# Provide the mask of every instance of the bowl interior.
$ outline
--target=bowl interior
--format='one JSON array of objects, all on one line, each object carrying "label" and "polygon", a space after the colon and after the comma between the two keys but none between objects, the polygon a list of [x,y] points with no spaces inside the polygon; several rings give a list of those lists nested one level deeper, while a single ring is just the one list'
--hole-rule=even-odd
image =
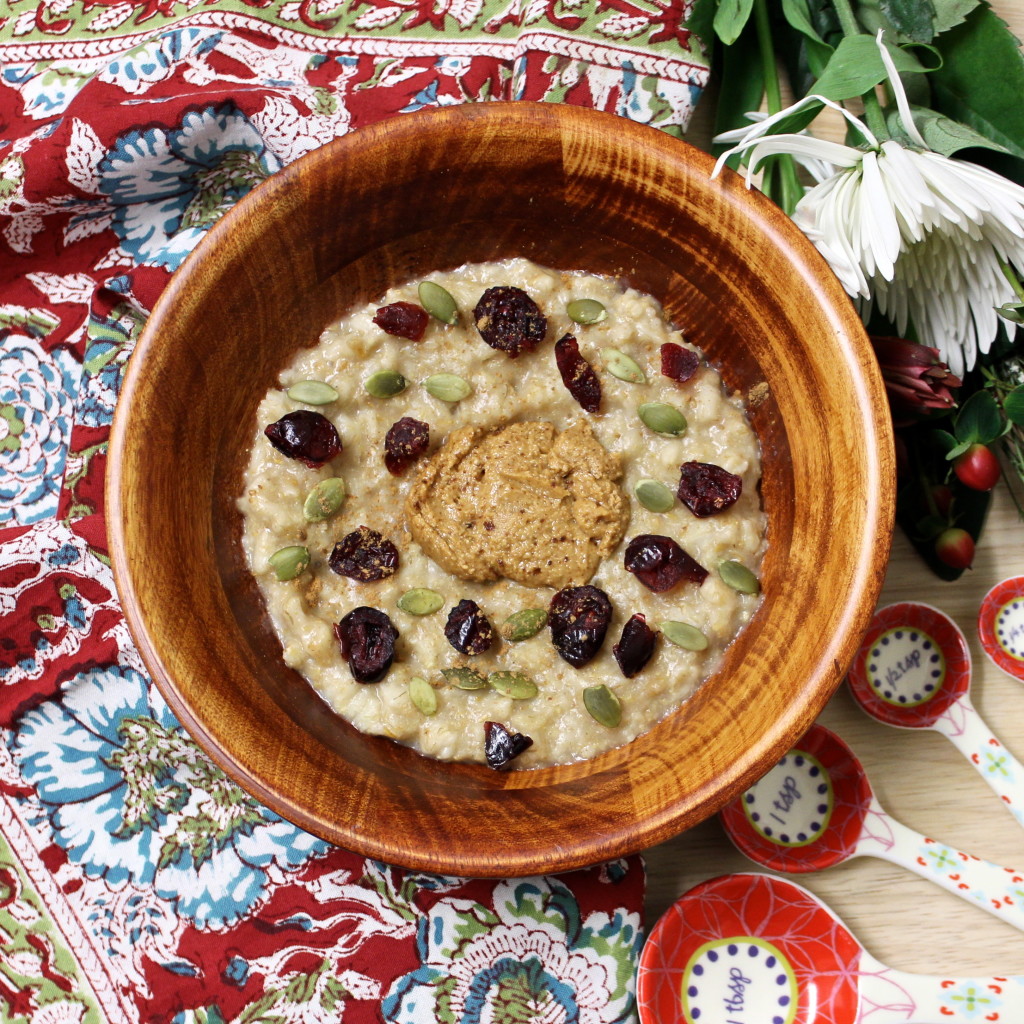
[{"label": "bowl interior", "polygon": [[[885,394],[861,323],[823,261],[781,212],[730,174],[711,182],[711,159],[683,143],[617,117],[558,105],[490,103],[407,115],[358,131],[303,158],[250,194],[213,228],[175,276],[151,317],[132,361],[115,419],[109,464],[110,532],[115,575],[129,625],[156,683],[187,729],[235,779],[282,815],[341,846],[406,867],[467,875],[502,876],[569,869],[646,847],[701,821],[775,763],[812,721],[843,676],[881,588],[893,516],[893,459]],[[236,502],[259,401],[300,347],[315,344],[323,327],[354,305],[378,298],[391,284],[462,264],[519,255],[556,268],[614,275],[662,300],[669,316],[721,371],[728,386],[745,394],[763,452],[762,498],[769,517],[769,547],[762,570],[764,601],[715,676],[683,707],[633,743],[587,762],[533,771],[498,773],[482,767],[434,762],[385,739],[363,736],[338,718],[281,659],[281,651],[242,555]]]}]

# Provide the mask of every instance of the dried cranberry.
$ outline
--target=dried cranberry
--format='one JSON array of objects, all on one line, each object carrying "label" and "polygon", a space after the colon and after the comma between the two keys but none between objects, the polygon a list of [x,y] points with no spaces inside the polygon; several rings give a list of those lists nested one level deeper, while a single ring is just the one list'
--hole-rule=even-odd
[{"label": "dried cranberry", "polygon": [[531,746],[533,742],[532,738],[524,734],[511,732],[498,722],[488,721],[484,723],[485,735],[484,749],[487,762],[489,767],[499,770],[504,768],[516,757]]},{"label": "dried cranberry", "polygon": [[380,532],[361,526],[335,544],[328,560],[330,567],[335,573],[363,582],[385,579],[395,574],[399,564],[398,550],[392,542],[384,538]]},{"label": "dried cranberry", "polygon": [[450,612],[444,630],[445,636],[454,648],[461,653],[468,655],[478,655],[488,650],[493,642],[495,633],[491,624],[473,600],[461,600]]},{"label": "dried cranberry", "polygon": [[353,677],[358,683],[375,683],[384,678],[393,663],[395,652],[395,643],[399,634],[386,613],[371,607],[361,606],[346,614],[334,628],[335,635],[340,645],[342,658],[348,663]]},{"label": "dried cranberry", "polygon": [[547,320],[534,301],[525,291],[514,286],[499,286],[486,289],[474,309],[474,320],[483,340],[493,348],[506,353],[514,360],[524,351],[531,353],[544,338],[547,328]]},{"label": "dried cranberry", "polygon": [[656,635],[646,623],[645,617],[639,613],[633,615],[624,625],[619,642],[613,645],[613,654],[625,678],[632,678],[644,668],[654,653]]},{"label": "dried cranberry", "polygon": [[428,424],[410,417],[403,417],[392,425],[386,435],[384,444],[385,450],[384,459],[387,470],[393,475],[400,476],[421,455],[426,451],[429,443],[429,428]]},{"label": "dried cranberry", "polygon": [[576,669],[588,663],[598,652],[604,640],[612,614],[612,605],[607,595],[597,587],[590,585],[564,588],[555,594],[550,604],[549,617],[553,643],[558,654]]},{"label": "dried cranberry", "polygon": [[423,337],[430,315],[420,306],[404,300],[378,308],[372,322],[390,335],[414,341],[420,341]]},{"label": "dried cranberry", "polygon": [[597,413],[600,407],[601,389],[599,378],[589,362],[580,354],[577,341],[572,334],[567,334],[555,344],[555,359],[563,382],[568,391],[584,410],[590,413]]},{"label": "dried cranberry", "polygon": [[662,375],[680,383],[686,382],[693,376],[700,364],[700,358],[698,354],[687,348],[675,343],[669,342],[662,345],[660,349]]},{"label": "dried cranberry", "polygon": [[323,414],[310,410],[297,410],[286,415],[266,427],[264,433],[274,448],[289,458],[295,459],[312,468],[318,468],[341,453],[343,445],[334,426]]},{"label": "dried cranberry", "polygon": [[630,541],[625,552],[624,567],[655,593],[661,593],[671,589],[683,580],[701,585],[709,573],[687,553],[671,538],[658,535],[639,535]]},{"label": "dried cranberry", "polygon": [[698,517],[705,518],[722,512],[732,506],[739,497],[742,489],[742,479],[717,465],[697,462],[688,462],[681,465],[681,474],[677,492],[679,499]]}]

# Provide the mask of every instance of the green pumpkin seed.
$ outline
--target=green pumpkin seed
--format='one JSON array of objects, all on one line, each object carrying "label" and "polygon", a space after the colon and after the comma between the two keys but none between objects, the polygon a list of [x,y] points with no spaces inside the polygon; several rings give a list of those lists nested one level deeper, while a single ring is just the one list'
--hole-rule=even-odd
[{"label": "green pumpkin seed", "polygon": [[653,432],[675,436],[683,435],[687,428],[687,422],[682,412],[673,406],[659,402],[643,403],[638,408],[638,414],[643,423]]},{"label": "green pumpkin seed", "polygon": [[748,594],[756,594],[760,592],[760,584],[754,573],[740,562],[735,560],[725,560],[719,564],[718,571],[721,578],[729,587],[741,593]]},{"label": "green pumpkin seed", "polygon": [[607,318],[607,311],[604,305],[597,300],[586,298],[570,301],[566,307],[566,314],[576,323],[582,325],[591,325],[601,322]]},{"label": "green pumpkin seed", "polygon": [[323,382],[315,380],[302,380],[291,386],[287,391],[287,396],[294,401],[309,405],[324,405],[336,401],[339,397],[338,392],[331,386]]},{"label": "green pumpkin seed", "polygon": [[544,608],[527,608],[512,614],[505,621],[499,629],[500,634],[507,642],[519,642],[533,637],[547,624],[548,614]]},{"label": "green pumpkin seed", "polygon": [[438,701],[436,692],[429,682],[421,677],[415,676],[410,679],[408,685],[408,692],[411,700],[415,707],[425,716],[432,716],[438,709]]},{"label": "green pumpkin seed", "polygon": [[446,681],[460,689],[467,690],[476,690],[486,688],[487,680],[483,675],[471,668],[461,666],[453,668],[440,670]]},{"label": "green pumpkin seed", "polygon": [[618,726],[621,720],[621,703],[614,693],[605,684],[584,688],[583,695],[584,705],[591,716],[600,724],[608,728],[614,728]]},{"label": "green pumpkin seed", "polygon": [[615,348],[604,348],[602,352],[604,366],[612,375],[621,380],[633,383],[646,383],[646,377],[641,367],[632,357]]},{"label": "green pumpkin seed", "polygon": [[496,671],[489,674],[487,678],[487,684],[498,693],[516,700],[531,699],[539,693],[536,683],[528,677],[520,673],[509,671]]},{"label": "green pumpkin seed", "polygon": [[414,588],[402,594],[396,603],[400,609],[410,614],[421,616],[432,614],[441,608],[445,602],[443,596],[435,591],[425,588]]},{"label": "green pumpkin seed", "polygon": [[299,545],[283,547],[275,552],[268,558],[268,565],[275,573],[279,581],[288,581],[296,578],[306,570],[310,562],[310,554],[306,547]]},{"label": "green pumpkin seed", "polygon": [[708,641],[704,633],[693,625],[679,621],[667,620],[659,623],[658,627],[667,640],[677,646],[692,651],[701,651],[707,649]]},{"label": "green pumpkin seed", "polygon": [[452,373],[439,373],[424,379],[423,385],[430,395],[440,400],[448,402],[457,402],[469,396],[472,390],[470,385],[462,378]]},{"label": "green pumpkin seed", "polygon": [[430,280],[420,282],[417,289],[420,302],[424,309],[437,320],[449,325],[455,325],[458,321],[458,308],[454,297],[442,286]]},{"label": "green pumpkin seed", "polygon": [[644,508],[656,513],[663,513],[669,511],[674,505],[675,497],[670,489],[662,482],[648,478],[639,480],[634,488],[634,493],[638,501]]},{"label": "green pumpkin seed", "polygon": [[334,477],[319,482],[309,493],[304,501],[303,512],[305,519],[310,522],[320,522],[328,519],[339,510],[346,496],[346,487],[343,479]]},{"label": "green pumpkin seed", "polygon": [[408,383],[403,375],[393,370],[380,370],[373,374],[364,381],[364,388],[372,397],[384,399],[396,396],[405,390]]}]

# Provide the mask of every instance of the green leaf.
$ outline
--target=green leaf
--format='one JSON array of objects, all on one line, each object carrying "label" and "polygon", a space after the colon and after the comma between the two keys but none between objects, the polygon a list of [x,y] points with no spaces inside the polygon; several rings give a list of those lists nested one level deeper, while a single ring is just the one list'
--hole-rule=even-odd
[{"label": "green leaf", "polygon": [[1024,385],[1019,385],[1007,394],[1003,400],[1003,411],[1008,420],[1013,424],[1020,426],[1024,424]]},{"label": "green leaf", "polygon": [[[865,34],[843,37],[824,71],[810,91],[836,101],[844,100],[863,95],[888,77],[874,38]],[[887,47],[898,72],[919,72],[924,69],[919,60],[907,50],[896,47]]]},{"label": "green leaf", "polygon": [[[913,107],[912,112],[914,123],[930,149],[943,155],[948,156],[968,148],[986,148],[1005,153],[1006,149],[998,143],[992,142],[969,126],[956,121],[936,111],[921,107]],[[895,138],[906,136],[897,110],[890,110],[887,115],[887,125]]]},{"label": "green leaf", "polygon": [[750,16],[753,6],[753,0],[720,0],[713,21],[715,33],[725,46],[731,46],[740,35]]},{"label": "green leaf", "polygon": [[[988,444],[1001,435],[1004,425],[998,403],[992,394],[986,390],[976,392],[965,401],[957,414],[954,429],[957,440],[961,445],[977,443]],[[947,458],[955,457],[947,453]]]},{"label": "green leaf", "polygon": [[963,23],[972,11],[979,6],[982,0],[935,0],[935,18],[934,29],[937,36]]},{"label": "green leaf", "polygon": [[938,429],[931,430],[930,436],[936,447],[940,452],[947,453],[956,447],[958,443],[957,438],[952,434],[944,430]]},{"label": "green leaf", "polygon": [[931,42],[935,34],[935,22],[936,10],[931,0],[881,0],[880,9],[898,33],[916,42],[927,43]]},{"label": "green leaf", "polygon": [[812,75],[820,78],[835,48],[821,38],[812,20],[806,0],[782,0],[781,9],[786,22],[802,37],[804,58]]},{"label": "green leaf", "polygon": [[1024,303],[1020,302],[1012,302],[996,308],[997,313],[1002,317],[1008,321],[1017,324],[1024,324]]},{"label": "green leaf", "polygon": [[935,42],[943,57],[943,65],[930,75],[935,108],[953,119],[968,125],[990,140],[1001,145],[1018,157],[1024,157],[1024,69],[1024,55],[1020,52],[1019,43],[1000,18],[983,6],[973,11],[964,23],[939,37]]}]

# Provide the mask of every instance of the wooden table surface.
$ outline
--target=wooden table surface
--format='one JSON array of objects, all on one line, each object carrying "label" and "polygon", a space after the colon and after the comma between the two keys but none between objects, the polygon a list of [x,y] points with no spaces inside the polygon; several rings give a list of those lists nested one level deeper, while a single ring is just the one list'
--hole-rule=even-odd
[{"label": "wooden table surface", "polygon": [[[859,857],[830,869],[791,877],[828,903],[876,958],[891,967],[920,973],[950,975],[1024,974],[1024,933],[902,868],[873,857]],[[1007,867],[1024,869],[1024,830],[950,741],[929,730],[898,730],[872,721],[853,703],[844,683],[819,720],[842,737],[864,765],[879,802],[897,821],[955,848]],[[1024,575],[1024,525],[1003,485],[999,484],[973,567],[953,584],[939,581],[926,567],[898,529],[880,606],[897,601],[922,601],[941,609],[957,623],[969,641],[973,665],[971,700],[994,734],[1024,763],[1024,684],[1004,674],[987,658],[978,641],[976,622],[981,601],[992,586],[1009,576]],[[733,871],[764,871],[734,849],[716,818],[646,852],[648,871],[647,921],[649,929],[678,896],[701,880]],[[1024,37],[1024,0],[996,0],[993,8]],[[693,133],[703,130],[698,117]]]}]

